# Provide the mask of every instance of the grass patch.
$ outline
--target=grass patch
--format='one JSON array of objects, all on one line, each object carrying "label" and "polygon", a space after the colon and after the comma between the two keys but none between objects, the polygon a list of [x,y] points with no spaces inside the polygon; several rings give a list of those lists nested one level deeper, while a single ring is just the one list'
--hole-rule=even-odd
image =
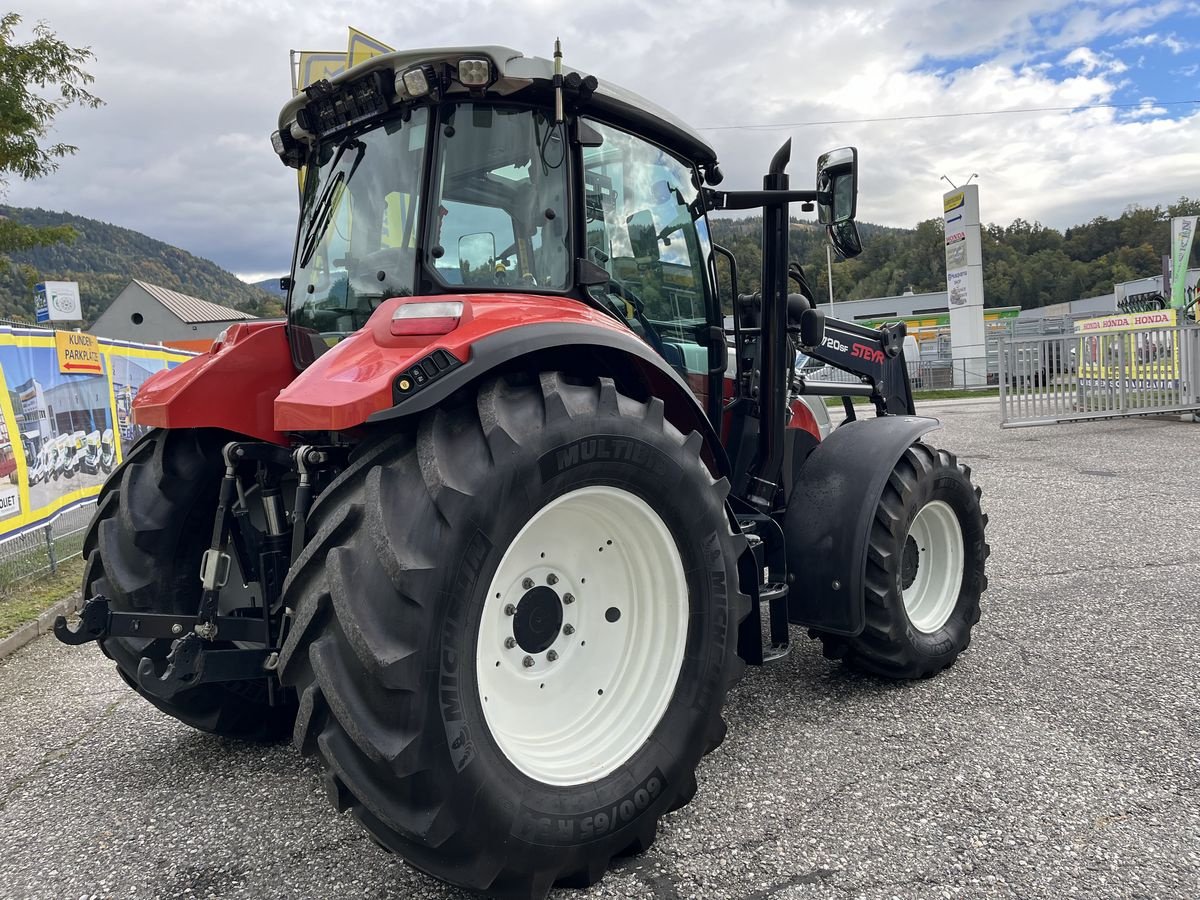
[{"label": "grass patch", "polygon": [[48,608],[80,587],[85,561],[79,556],[59,565],[57,571],[12,586],[0,592],[0,639],[4,638],[26,623],[34,620]]}]

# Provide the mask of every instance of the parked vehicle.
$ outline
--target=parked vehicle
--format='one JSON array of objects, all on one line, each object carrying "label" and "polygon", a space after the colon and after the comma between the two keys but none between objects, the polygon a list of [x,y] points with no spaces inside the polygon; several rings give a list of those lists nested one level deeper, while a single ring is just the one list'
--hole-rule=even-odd
[{"label": "parked vehicle", "polygon": [[61,434],[54,439],[52,446],[52,459],[53,463],[52,476],[56,481],[59,477],[70,477],[73,473],[69,465],[75,452],[70,434]]},{"label": "parked vehicle", "polygon": [[100,467],[106,473],[111,472],[116,461],[116,447],[114,430],[108,427],[103,433],[101,440]]},{"label": "parked vehicle", "polygon": [[86,440],[86,433],[82,430],[77,430],[69,436],[66,446],[67,452],[64,474],[68,477],[73,477],[76,473],[84,471],[84,462],[87,455]]},{"label": "parked vehicle", "polygon": [[[353,814],[375,841],[436,878],[495,895],[541,898],[555,885],[596,883],[616,855],[647,850],[662,815],[691,801],[701,758],[724,739],[723,699],[744,668],[784,657],[795,625],[821,642],[828,657],[885,678],[924,679],[952,664],[967,646],[985,588],[986,522],[969,469],[921,438],[940,423],[915,415],[900,326],[872,329],[822,316],[802,268],[788,266],[790,203],[813,203],[840,255],[856,256],[857,151],[842,147],[817,158],[815,190],[789,188],[790,141],[773,156],[761,190],[723,191],[716,153],[696,131],[630,92],[502,47],[388,53],[307,88],[284,107],[272,144],[288,167],[305,167],[302,211],[288,290],[288,323],[237,322],[204,354],[146,380],[132,406],[136,423],[154,428],[108,477],[82,548],[87,561],[80,624],[54,623],[58,638],[74,645],[97,639],[129,684],[161,710],[200,729],[238,738],[292,738],[318,761],[332,804]],[[739,294],[734,255],[708,244],[708,212],[762,209],[763,292]],[[875,414],[829,430],[804,398],[867,397]],[[815,384],[790,377],[796,350],[856,377],[854,384]],[[714,252],[731,268],[732,296],[717,296]],[[730,367],[721,307],[734,308],[734,361]]]},{"label": "parked vehicle", "polygon": [[35,452],[27,452],[27,475],[29,483],[32,486],[46,480],[48,474],[47,461],[47,448],[43,447]]},{"label": "parked vehicle", "polygon": [[102,455],[101,434],[99,430],[92,430],[84,439],[82,456],[78,462],[79,469],[83,472],[90,474],[95,474],[100,471],[101,455]]},{"label": "parked vehicle", "polygon": [[17,484],[17,465],[12,443],[10,442],[0,443],[0,478],[6,478],[13,484]]}]

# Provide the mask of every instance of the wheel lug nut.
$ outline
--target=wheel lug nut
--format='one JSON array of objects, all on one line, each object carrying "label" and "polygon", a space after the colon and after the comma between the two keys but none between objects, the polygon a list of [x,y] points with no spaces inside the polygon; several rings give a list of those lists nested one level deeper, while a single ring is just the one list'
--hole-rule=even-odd
[{"label": "wheel lug nut", "polygon": [[567,592],[563,597],[563,602],[566,604],[571,604],[575,602],[575,598],[573,594]]},{"label": "wheel lug nut", "polygon": [[563,626],[563,633],[566,635],[571,635],[575,633],[575,629],[571,624],[567,624]]},{"label": "wheel lug nut", "polygon": [[505,615],[510,616],[514,616],[516,611],[516,607],[511,603],[504,606],[504,611]]},{"label": "wheel lug nut", "polygon": [[511,637],[507,637],[504,641],[504,645],[506,649],[511,649],[515,648],[516,644],[515,638]]},{"label": "wheel lug nut", "polygon": [[547,577],[547,584],[551,585],[555,585],[558,581],[558,577],[554,573],[550,573]]},{"label": "wheel lug nut", "polygon": [[552,649],[547,652],[547,660],[550,662],[556,661],[558,658],[558,653]]},{"label": "wheel lug nut", "polygon": [[533,579],[527,577],[522,580],[522,586],[524,590],[530,590],[534,585]]},{"label": "wheel lug nut", "polygon": [[534,666],[535,662],[532,656],[526,655],[523,659],[523,667],[529,668]]}]

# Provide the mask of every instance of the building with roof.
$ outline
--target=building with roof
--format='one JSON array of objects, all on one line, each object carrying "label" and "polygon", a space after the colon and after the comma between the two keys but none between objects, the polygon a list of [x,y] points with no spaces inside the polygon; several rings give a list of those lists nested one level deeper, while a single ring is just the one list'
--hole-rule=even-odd
[{"label": "building with roof", "polygon": [[181,349],[204,350],[229,324],[257,318],[247,313],[135,279],[119,294],[89,330],[99,336],[144,343],[160,343]]}]

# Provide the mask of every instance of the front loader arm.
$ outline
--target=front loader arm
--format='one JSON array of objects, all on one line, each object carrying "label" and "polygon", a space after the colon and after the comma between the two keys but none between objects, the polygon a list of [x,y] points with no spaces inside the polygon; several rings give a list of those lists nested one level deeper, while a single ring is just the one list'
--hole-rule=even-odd
[{"label": "front loader arm", "polygon": [[915,415],[915,410],[903,346],[906,329],[903,323],[872,329],[853,323],[826,317],[823,340],[819,346],[804,349],[811,357],[858,376],[864,381],[862,385],[841,385],[807,382],[797,375],[799,393],[841,396],[867,395],[874,402],[879,415]]}]

